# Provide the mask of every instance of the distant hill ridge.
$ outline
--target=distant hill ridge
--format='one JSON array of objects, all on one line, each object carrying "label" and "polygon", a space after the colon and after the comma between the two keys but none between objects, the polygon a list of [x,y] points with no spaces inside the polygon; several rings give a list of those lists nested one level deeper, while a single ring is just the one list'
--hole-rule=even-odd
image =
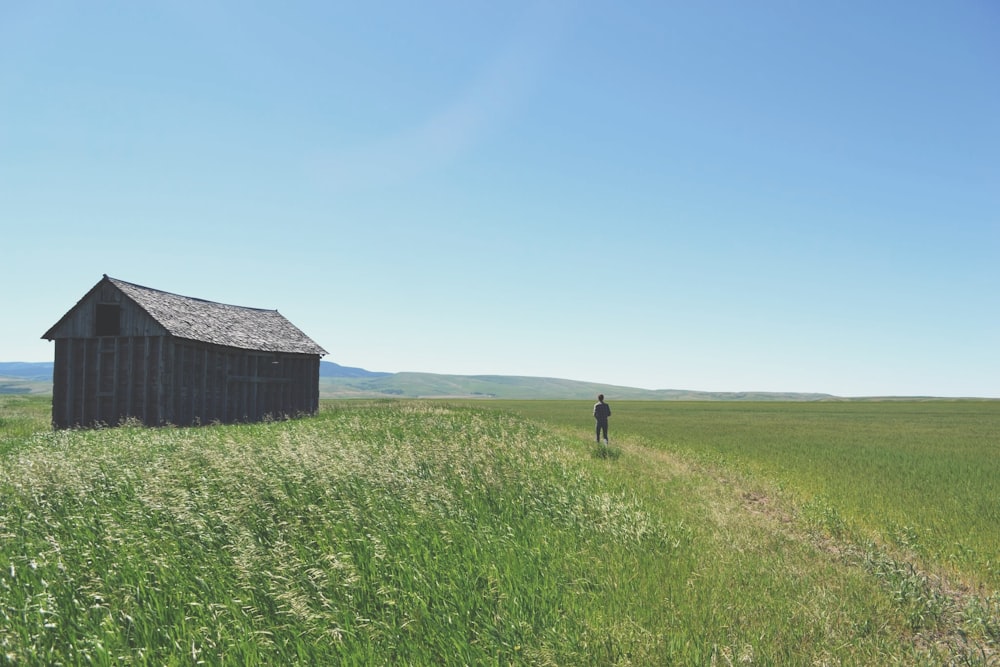
[{"label": "distant hill ridge", "polygon": [[364,378],[387,377],[393,375],[392,373],[382,372],[373,372],[362,368],[343,366],[333,362],[327,361],[320,361],[320,377]]},{"label": "distant hill ridge", "polygon": [[51,381],[54,366],[53,362],[0,362],[0,377],[18,378],[28,380]]},{"label": "distant hill ridge", "polygon": [[[834,395],[815,393],[751,392],[705,392],[670,389],[652,390],[546,377],[490,375],[457,375],[405,372],[394,373],[369,371],[362,368],[345,366],[329,361],[320,361],[320,391],[323,398],[366,398],[379,397],[440,398],[445,397],[466,398],[539,399],[589,400],[601,392],[616,400],[700,400],[723,401],[800,401],[837,400]],[[0,362],[0,393],[37,394],[51,393],[53,362]]]}]

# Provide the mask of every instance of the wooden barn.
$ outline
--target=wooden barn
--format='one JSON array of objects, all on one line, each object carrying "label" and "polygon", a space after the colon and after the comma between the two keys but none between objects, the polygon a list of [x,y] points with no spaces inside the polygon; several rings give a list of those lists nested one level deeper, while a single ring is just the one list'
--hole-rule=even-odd
[{"label": "wooden barn", "polygon": [[148,425],[182,425],[254,421],[316,413],[318,408],[320,359],[326,352],[277,311],[229,305],[168,293],[105,276],[41,338],[55,341],[52,421],[55,428],[118,424],[130,418]]}]

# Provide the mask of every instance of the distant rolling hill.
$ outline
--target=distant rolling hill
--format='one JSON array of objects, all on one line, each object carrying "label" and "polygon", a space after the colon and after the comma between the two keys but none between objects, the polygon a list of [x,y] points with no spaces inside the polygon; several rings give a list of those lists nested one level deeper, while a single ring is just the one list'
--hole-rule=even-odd
[{"label": "distant rolling hill", "polygon": [[[328,361],[320,361],[320,392],[322,398],[372,398],[376,397],[435,398],[453,397],[460,398],[541,399],[589,400],[602,393],[615,400],[681,400],[810,401],[836,398],[828,394],[755,392],[702,392],[670,389],[652,390],[545,377],[490,375],[453,375],[407,372],[393,373],[369,371],[361,368],[344,366]],[[49,362],[0,362],[0,393],[37,394],[51,393],[53,364]]]},{"label": "distant rolling hill", "polygon": [[54,364],[51,362],[0,362],[0,376],[5,377],[51,382],[52,378]]},{"label": "distant rolling hill", "polygon": [[51,393],[53,362],[0,362],[0,394],[40,394]]},{"label": "distant rolling hill", "polygon": [[599,392],[617,400],[734,400],[757,401],[812,401],[835,398],[827,394],[752,392],[703,392],[680,390],[652,390],[545,377],[489,375],[453,375],[407,372],[374,374],[367,376],[324,376],[321,369],[320,388],[321,396],[328,398],[410,397],[439,398],[451,397],[474,398],[579,400],[594,399]]},{"label": "distant rolling hill", "polygon": [[387,377],[393,375],[393,373],[369,371],[361,368],[342,366],[336,363],[328,361],[320,361],[320,378],[336,377],[341,378],[372,378]]}]

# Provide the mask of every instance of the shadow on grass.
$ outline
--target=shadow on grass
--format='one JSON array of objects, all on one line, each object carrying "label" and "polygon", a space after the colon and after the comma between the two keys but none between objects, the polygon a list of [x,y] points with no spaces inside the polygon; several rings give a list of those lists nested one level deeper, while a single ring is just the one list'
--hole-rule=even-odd
[{"label": "shadow on grass", "polygon": [[594,443],[591,447],[591,453],[594,458],[616,460],[621,456],[621,448],[609,445]]}]

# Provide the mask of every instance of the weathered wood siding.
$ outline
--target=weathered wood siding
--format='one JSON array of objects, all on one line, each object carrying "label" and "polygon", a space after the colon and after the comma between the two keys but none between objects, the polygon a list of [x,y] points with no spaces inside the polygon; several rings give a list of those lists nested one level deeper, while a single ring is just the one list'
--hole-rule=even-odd
[{"label": "weathered wood siding", "polygon": [[62,339],[56,340],[53,385],[53,425],[60,428],[101,424],[115,425],[130,416],[147,424],[163,423],[165,398],[169,387],[165,382],[163,359],[167,345],[165,337],[102,337],[98,338]]},{"label": "weathered wood siding", "polygon": [[179,340],[173,347],[169,372],[172,382],[172,402],[167,411],[167,421],[176,424],[258,421],[269,417],[275,419],[314,413],[318,410],[318,388],[319,356],[249,351]]},{"label": "weathered wood siding", "polygon": [[135,419],[147,425],[226,423],[275,419],[314,413],[318,410],[319,357],[315,355],[255,352],[166,337],[105,337],[56,340],[53,398],[53,425],[59,428],[102,424],[115,425],[127,419]]}]

